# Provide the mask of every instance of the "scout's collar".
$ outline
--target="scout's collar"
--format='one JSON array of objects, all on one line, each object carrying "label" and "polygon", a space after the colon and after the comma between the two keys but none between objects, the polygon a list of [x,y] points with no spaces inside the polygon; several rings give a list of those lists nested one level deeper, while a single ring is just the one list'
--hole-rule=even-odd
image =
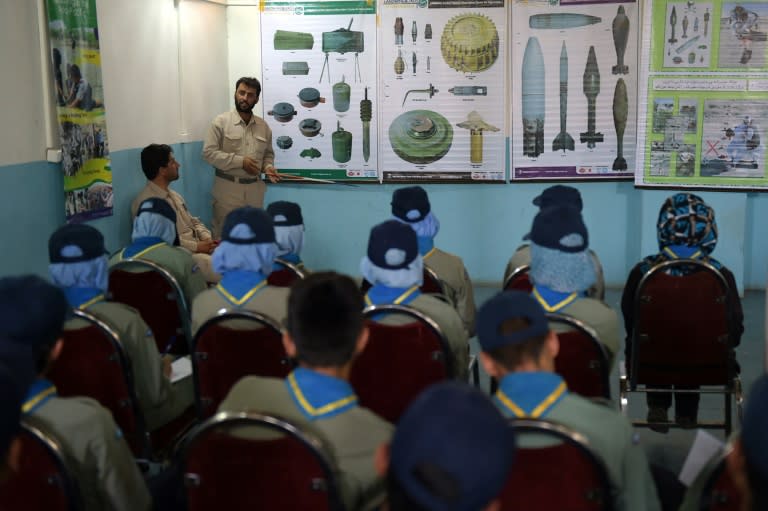
[{"label": "scout's collar", "polygon": [[580,296],[579,292],[566,293],[553,290],[545,286],[535,285],[533,290],[532,295],[539,303],[546,312],[556,312],[568,306]]},{"label": "scout's collar", "polygon": [[357,406],[358,402],[357,397],[349,383],[342,379],[322,374],[307,368],[299,367],[290,373],[286,379],[286,385],[290,394],[297,406],[308,420],[313,420],[330,418]]},{"label": "scout's collar", "polygon": [[216,290],[227,300],[236,306],[241,306],[252,298],[267,286],[267,281],[265,276],[260,272],[255,272],[243,270],[234,270],[224,273],[222,279],[216,287]]},{"label": "scout's collar", "polygon": [[27,393],[27,395],[22,405],[22,413],[26,415],[30,414],[41,407],[50,399],[57,396],[57,392],[55,387],[50,381],[43,379],[37,379],[30,387]]},{"label": "scout's collar", "polygon": [[505,415],[520,418],[545,418],[554,406],[568,393],[565,381],[556,373],[543,372],[528,372],[510,373],[502,378],[498,390],[494,396],[494,400],[501,409]]},{"label": "scout's collar", "polygon": [[365,296],[365,302],[366,306],[387,304],[405,305],[411,302],[421,294],[418,283],[410,288],[394,288],[386,286],[382,284],[377,284],[370,288],[368,292]]},{"label": "scout's collar", "polygon": [[429,257],[433,254],[435,250],[434,243],[434,239],[431,237],[417,236],[418,245],[419,253],[422,255],[423,259],[427,259]]},{"label": "scout's collar", "polygon": [[69,304],[74,308],[83,310],[96,303],[104,301],[105,297],[103,290],[97,288],[83,287],[67,287],[62,289],[66,297]]},{"label": "scout's collar", "polygon": [[141,237],[137,238],[121,252],[121,258],[139,258],[145,255],[149,252],[166,244],[162,238],[153,236],[151,237]]}]

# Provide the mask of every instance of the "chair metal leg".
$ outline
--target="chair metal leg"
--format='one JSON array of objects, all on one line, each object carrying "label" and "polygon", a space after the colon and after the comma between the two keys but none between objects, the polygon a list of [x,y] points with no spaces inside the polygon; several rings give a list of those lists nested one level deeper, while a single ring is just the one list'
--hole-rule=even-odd
[{"label": "chair metal leg", "polygon": [[620,375],[619,400],[619,408],[621,413],[626,417],[628,413],[628,384],[626,375]]},{"label": "chair metal leg", "polygon": [[725,433],[726,439],[730,435],[732,427],[732,421],[731,398],[731,389],[728,389],[724,396],[725,396]]}]

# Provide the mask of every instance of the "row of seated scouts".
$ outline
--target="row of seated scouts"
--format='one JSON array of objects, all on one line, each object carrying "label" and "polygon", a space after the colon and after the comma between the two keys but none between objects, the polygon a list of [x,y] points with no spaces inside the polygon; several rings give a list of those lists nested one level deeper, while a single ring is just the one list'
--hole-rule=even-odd
[{"label": "row of seated scouts", "polygon": [[[497,497],[514,462],[516,442],[525,447],[526,438],[516,437],[504,418],[545,417],[585,435],[606,466],[611,483],[614,509],[662,510],[643,450],[628,421],[615,410],[568,392],[562,378],[553,372],[560,341],[550,328],[544,310],[530,295],[517,291],[500,292],[479,308],[478,331],[483,368],[501,382],[493,400],[463,382],[435,384],[413,401],[395,427],[359,405],[347,380],[356,357],[365,349],[368,333],[361,313],[363,301],[357,285],[349,277],[327,272],[314,274],[292,286],[283,341],[287,351],[300,364],[286,379],[247,376],[235,385],[219,409],[223,411],[260,411],[293,421],[318,435],[331,447],[338,474],[338,484],[346,509],[437,510],[464,510],[499,509]],[[61,398],[46,377],[62,348],[60,334],[69,306],[61,290],[34,276],[0,278],[0,391],[2,395],[0,454],[12,472],[22,456],[14,439],[19,427],[19,415],[51,432],[72,462],[88,509],[152,509],[152,499],[129,448],[108,411],[88,397]],[[768,478],[768,462],[765,455],[765,431],[768,426],[768,377],[762,377],[750,393],[741,435],[737,438],[728,468],[753,510],[765,509]],[[694,492],[682,509],[698,509]]]},{"label": "row of seated scouts", "polygon": [[[375,470],[372,460],[375,449],[391,438],[393,426],[357,405],[347,380],[355,357],[365,348],[367,333],[360,314],[363,304],[401,303],[413,307],[435,320],[445,333],[459,368],[458,380],[466,379],[469,337],[475,334],[475,309],[471,284],[460,258],[435,248],[433,239],[440,228],[425,191],[419,187],[396,189],[392,202],[393,219],[373,227],[360,273],[371,286],[363,298],[350,278],[324,273],[313,274],[290,290],[267,285],[266,277],[275,267],[275,257],[300,265],[304,222],[297,204],[279,202],[266,209],[244,208],[232,212],[225,221],[219,245],[210,257],[173,246],[183,242],[183,199],[151,197],[136,204],[132,244],[115,254],[110,262],[138,257],[159,263],[175,276],[192,306],[191,319],[194,330],[222,309],[259,311],[286,325],[284,340],[286,351],[300,363],[286,381],[248,376],[232,387],[220,410],[261,410],[296,420],[315,428],[332,446],[341,476],[341,489],[347,509],[375,508],[383,499],[382,480],[386,467]],[[558,351],[557,337],[550,331],[543,311],[567,312],[594,327],[614,362],[620,343],[617,315],[599,299],[604,289],[600,262],[588,248],[588,234],[581,216],[581,197],[573,187],[555,186],[533,200],[541,208],[527,237],[532,244],[515,253],[507,271],[529,263],[533,294],[502,293],[481,307],[476,326],[484,369],[500,383],[493,401],[505,417],[544,417],[564,423],[587,436],[608,467],[616,509],[660,509],[646,459],[628,423],[614,411],[568,393],[552,362]],[[4,351],[14,352],[19,344],[32,351],[38,377],[30,387],[16,376],[16,386],[26,391],[25,413],[40,419],[61,439],[82,470],[88,509],[146,509],[151,499],[110,415],[91,399],[56,399],[54,388],[43,376],[62,348],[58,337],[67,307],[86,309],[118,330],[129,357],[138,397],[150,430],[166,424],[190,406],[193,392],[188,379],[171,385],[168,359],[161,357],[147,325],[131,307],[106,301],[108,263],[100,232],[84,225],[61,227],[50,238],[51,279],[62,292],[32,276],[0,281],[0,317],[9,318],[0,329]],[[454,442],[435,433],[453,434],[448,422],[421,418],[420,422],[441,442],[431,448],[447,453],[425,452],[421,461],[412,458],[431,443],[423,439],[408,447],[404,468],[398,473],[396,432],[388,487],[392,509],[407,509],[396,502],[412,499],[427,509],[479,509],[499,492],[487,479],[503,481],[511,456],[495,464],[481,446],[485,436],[498,446],[511,441],[492,435],[471,430],[470,449],[458,463],[444,447]],[[621,304],[626,319],[631,316],[632,288],[649,266],[668,258],[702,258],[717,266],[735,290],[731,272],[709,256],[718,238],[713,210],[694,194],[676,194],[663,204],[658,223],[660,254],[644,259],[632,272]],[[445,282],[448,303],[419,291],[426,264]],[[442,462],[460,465],[451,476],[485,488],[456,492],[454,484],[428,479],[450,468],[428,465]],[[433,392],[452,404],[444,412],[454,417],[464,392],[468,401],[483,400],[462,386]],[[697,403],[676,397],[676,421],[695,423]],[[657,401],[649,401],[649,415],[666,416],[672,394],[659,394]],[[741,305],[734,299],[734,338],[737,342],[742,330]],[[429,493],[452,487],[452,498]],[[473,493],[473,504],[452,506]],[[77,319],[70,319],[63,328],[77,328]],[[205,280],[218,283],[209,289]],[[439,417],[437,409],[426,416]],[[494,479],[491,467],[500,469]]]}]

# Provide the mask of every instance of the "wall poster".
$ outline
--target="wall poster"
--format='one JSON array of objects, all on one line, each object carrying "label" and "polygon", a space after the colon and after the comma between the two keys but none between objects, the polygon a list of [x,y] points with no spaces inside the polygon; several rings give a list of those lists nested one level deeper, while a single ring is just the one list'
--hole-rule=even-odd
[{"label": "wall poster", "polygon": [[512,90],[510,151],[511,180],[546,179],[605,179],[632,178],[636,163],[637,86],[639,17],[639,4],[633,1],[586,0],[560,0],[559,5],[554,2],[515,0],[512,7]]},{"label": "wall poster", "polygon": [[379,180],[377,132],[378,121],[377,100],[376,4],[372,1],[285,1],[262,0],[261,7],[263,86],[262,101],[265,112],[264,119],[272,127],[276,166],[280,172],[306,177],[339,180]]},{"label": "wall poster", "polygon": [[64,174],[65,214],[68,222],[79,222],[112,215],[113,201],[112,176],[109,155],[103,92],[98,31],[95,0],[47,0],[47,14],[58,122],[62,156],[62,169]]},{"label": "wall poster", "polygon": [[384,181],[464,182],[503,181],[505,177],[505,126],[507,22],[504,0],[381,0],[380,6],[379,48],[380,62],[380,162]]},{"label": "wall poster", "polygon": [[765,150],[768,122],[768,65],[767,61],[768,3],[763,1],[741,2],[701,1],[689,2],[656,1],[648,3],[644,19],[648,28],[643,43],[638,146],[640,153],[635,181],[637,185],[728,188],[768,188]]}]

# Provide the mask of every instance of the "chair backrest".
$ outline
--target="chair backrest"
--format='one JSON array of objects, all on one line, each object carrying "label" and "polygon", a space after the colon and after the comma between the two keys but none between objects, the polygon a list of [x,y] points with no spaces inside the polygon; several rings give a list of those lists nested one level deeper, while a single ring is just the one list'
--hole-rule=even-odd
[{"label": "chair backrest", "polygon": [[[518,440],[514,464],[501,494],[502,510],[533,509],[540,511],[588,511],[609,510],[613,508],[610,484],[605,464],[591,448],[585,436],[565,426],[545,420],[525,419],[512,419],[509,424],[515,431]],[[526,446],[526,439],[536,443]]]},{"label": "chair backrest", "polygon": [[241,378],[248,375],[267,376],[285,378],[293,368],[293,364],[284,350],[280,325],[273,319],[265,315],[249,311],[221,313],[202,324],[192,341],[196,399],[199,417],[203,418],[211,416],[234,384]]},{"label": "chair backrest", "polygon": [[21,425],[22,430],[19,437],[22,443],[19,470],[12,472],[8,479],[0,483],[0,511],[35,510],[58,511],[76,511],[82,509],[82,501],[74,474],[68,463],[59,443],[32,420],[24,418]]},{"label": "chair backrest", "polygon": [[572,330],[561,332],[557,332],[560,348],[555,361],[555,371],[564,378],[570,391],[586,397],[594,398],[596,397],[610,399],[610,385],[609,381],[610,369],[605,347],[599,342],[596,332],[589,326],[583,322],[569,315],[557,313],[548,313],[547,316],[550,323],[566,326]]},{"label": "chair backrest", "polygon": [[283,266],[283,269],[272,271],[268,276],[267,281],[270,286],[283,287],[289,287],[297,280],[301,280],[306,278],[306,273],[300,266],[282,259],[276,257],[275,262]]},{"label": "chair backrest", "polygon": [[[369,306],[364,311],[370,333],[367,347],[356,359],[352,368],[350,382],[361,404],[392,423],[396,421],[410,402],[426,387],[433,383],[452,378],[454,374],[454,360],[446,338],[436,322],[422,313],[408,306],[390,304]],[[387,324],[376,321],[382,315],[397,315],[405,318],[406,324]]]},{"label": "chair backrest", "polygon": [[109,272],[109,293],[112,300],[129,305],[137,309],[154,334],[158,349],[162,353],[189,354],[190,335],[189,306],[179,283],[170,272],[158,264],[151,261],[138,259],[125,259],[111,266]]},{"label": "chair backrest", "polygon": [[729,448],[720,458],[715,469],[710,475],[703,488],[700,500],[700,511],[740,511],[743,497],[734,482],[726,466],[726,458],[731,450]]},{"label": "chair backrest", "polygon": [[530,265],[523,265],[514,269],[514,271],[508,276],[503,284],[503,290],[516,290],[530,293],[533,289],[533,285],[529,277]]},{"label": "chair backrest", "polygon": [[[735,373],[735,361],[729,333],[728,312],[731,291],[723,275],[712,265],[702,261],[681,259],[662,262],[652,267],[640,280],[634,299],[634,321],[632,333],[632,347],[628,362],[630,387],[634,391],[637,384],[706,385],[726,385]],[[674,268],[683,268],[690,273],[682,276],[674,275],[666,272]]]},{"label": "chair backrest", "polygon": [[342,506],[335,477],[335,464],[320,439],[290,422],[279,418],[257,413],[231,413],[223,412],[215,415],[196,427],[185,439],[175,456],[184,477],[189,511],[217,509],[238,510],[268,509],[342,510]]},{"label": "chair backrest", "polygon": [[150,448],[143,416],[134,389],[133,375],[130,361],[116,331],[103,321],[86,311],[74,309],[73,314],[77,318],[87,323],[84,327],[71,330],[66,329],[62,332],[63,348],[58,358],[51,368],[47,376],[56,386],[58,394],[63,397],[78,396],[86,396],[96,400],[111,412],[116,423],[121,429],[135,456],[149,456]]}]

